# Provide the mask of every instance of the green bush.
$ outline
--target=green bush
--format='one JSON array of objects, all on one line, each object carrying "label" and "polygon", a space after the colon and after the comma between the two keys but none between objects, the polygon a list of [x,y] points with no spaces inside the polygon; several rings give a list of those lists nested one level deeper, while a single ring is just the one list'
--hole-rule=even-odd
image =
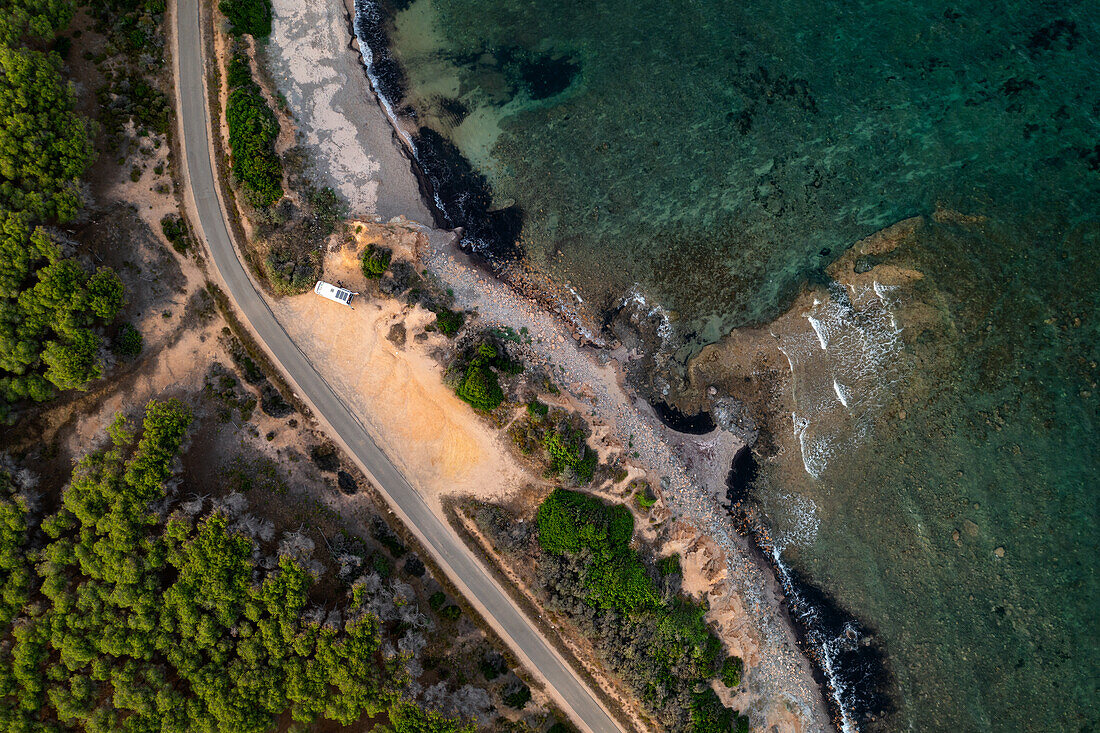
[{"label": "green bush", "polygon": [[743,662],[739,657],[733,656],[729,656],[724,660],[721,671],[720,677],[724,685],[729,688],[734,688],[740,686],[743,668]]},{"label": "green bush", "polygon": [[598,454],[585,445],[582,451],[583,454],[580,460],[574,467],[578,483],[583,485],[588,483],[592,480],[598,461]]},{"label": "green bush", "polygon": [[545,417],[549,411],[549,406],[536,399],[530,401],[527,405],[527,413],[533,417]]},{"label": "green bush", "polygon": [[508,666],[504,657],[500,654],[496,652],[490,652],[484,656],[479,664],[479,668],[486,680],[491,681],[508,671]]},{"label": "green bush", "polygon": [[441,607],[445,604],[447,599],[445,593],[441,591],[436,591],[429,598],[429,607],[434,611],[439,611]]},{"label": "green bush", "polygon": [[114,341],[114,351],[121,356],[129,358],[135,357],[141,352],[143,345],[143,337],[140,331],[129,323],[123,323],[118,332]]},{"label": "green bush", "polygon": [[464,378],[456,391],[458,396],[477,410],[490,411],[496,408],[503,400],[503,394],[497,375],[489,368],[480,364],[471,364],[468,368]]},{"label": "green bush", "polygon": [[633,531],[633,515],[622,505],[609,506],[596,498],[580,492],[556,488],[541,504],[537,512],[537,523],[539,531],[539,544],[544,550],[555,553],[568,552],[576,553],[587,547],[599,553],[614,553],[628,547]]},{"label": "green bush", "polygon": [[[476,733],[476,724],[463,724],[459,718],[449,718],[438,712],[424,710],[412,703],[406,702],[399,702],[388,713],[392,727],[393,733]],[[382,731],[385,726],[380,726],[377,730]]]},{"label": "green bush", "polygon": [[594,560],[586,570],[585,584],[589,591],[589,601],[598,606],[627,612],[655,606],[659,601],[659,595],[638,556],[629,546],[633,530],[633,516],[622,505],[608,506],[596,498],[577,492],[557,489],[540,505],[537,515],[540,547],[550,552],[579,552],[584,549],[592,550]]},{"label": "green bush", "polygon": [[265,38],[270,34],[272,14],[270,0],[223,0],[219,5],[220,10],[231,23],[231,30],[234,35],[248,34],[257,39]]},{"label": "green bush", "polygon": [[373,556],[371,560],[371,566],[378,575],[383,578],[389,578],[393,572],[393,565],[389,558],[379,552]]},{"label": "green bush", "polygon": [[278,292],[289,295],[305,292],[313,288],[321,273],[321,259],[318,253],[311,252],[304,256],[299,256],[290,247],[272,247],[264,262],[264,269],[269,280]]},{"label": "green bush", "polygon": [[186,225],[182,217],[177,214],[168,214],[162,218],[161,223],[162,232],[173,248],[178,252],[182,254],[186,252],[189,246],[189,237]]},{"label": "green bush", "polygon": [[444,607],[438,611],[440,618],[449,621],[455,621],[460,617],[462,612],[460,607],[452,604]]},{"label": "green bush", "polygon": [[658,561],[656,565],[659,572],[663,575],[675,575],[681,573],[681,558],[677,552]]},{"label": "green bush", "polygon": [[384,275],[390,264],[392,256],[392,252],[387,249],[377,247],[372,244],[362,253],[361,260],[361,268],[364,275],[367,279],[379,279]]},{"label": "green bush", "polygon": [[504,690],[502,697],[505,704],[517,710],[523,709],[532,697],[530,688],[524,683],[518,681]]},{"label": "green bush", "polygon": [[691,708],[692,733],[747,733],[749,729],[748,719],[738,714],[736,710],[725,707],[712,689],[708,688],[702,692],[693,694]]},{"label": "green bush", "polygon": [[501,404],[504,396],[496,374],[488,364],[497,357],[497,352],[490,344],[483,342],[478,347],[476,354],[467,366],[464,376],[456,388],[456,395],[478,410],[491,411]]},{"label": "green bush", "polygon": [[453,311],[440,305],[435,311],[436,315],[436,319],[435,326],[439,332],[449,337],[454,336],[461,328],[465,320],[465,316],[463,312],[459,311]]},{"label": "green bush", "polygon": [[308,214],[306,226],[312,239],[319,243],[335,231],[339,223],[346,215],[345,206],[331,187],[318,188],[308,183],[302,183],[300,187],[303,191],[305,199],[308,203]]},{"label": "green bush", "polygon": [[636,501],[639,507],[644,510],[648,510],[656,504],[657,498],[648,484],[644,484],[635,495]]},{"label": "green bush", "polygon": [[242,50],[238,50],[233,53],[227,68],[227,85],[230,90],[251,85],[252,81],[251,68],[247,57]]},{"label": "green bush", "polygon": [[274,114],[255,85],[249,84],[232,90],[229,95],[226,110],[231,156],[231,167],[234,175],[244,188],[251,203],[257,206],[270,206],[283,196],[281,163],[273,147],[279,133],[279,124]]},{"label": "green bush", "polygon": [[589,448],[582,435],[567,424],[563,424],[556,429],[550,427],[543,436],[543,445],[550,462],[548,470],[550,475],[556,475],[567,469],[571,470],[580,484],[586,484],[592,479],[599,455]]}]

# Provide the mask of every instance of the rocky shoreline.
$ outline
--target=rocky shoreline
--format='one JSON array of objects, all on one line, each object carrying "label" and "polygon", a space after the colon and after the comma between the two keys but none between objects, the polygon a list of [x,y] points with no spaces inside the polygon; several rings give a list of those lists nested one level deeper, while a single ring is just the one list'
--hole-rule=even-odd
[{"label": "rocky shoreline", "polygon": [[[739,612],[728,625],[756,648],[747,667],[746,691],[737,702],[758,724],[779,725],[778,730],[815,731],[833,728],[811,665],[801,653],[794,627],[784,609],[782,588],[750,539],[734,532],[724,506],[727,473],[744,440],[728,430],[717,429],[701,435],[680,434],[664,425],[647,402],[628,385],[624,372],[637,363],[638,352],[616,343],[616,348],[591,348],[592,332],[575,311],[554,305],[555,295],[495,266],[489,267],[460,248],[461,233],[438,230],[440,210],[428,204],[438,199],[425,189],[426,178],[419,175],[405,135],[391,128],[386,108],[369,87],[350,77],[354,60],[360,80],[366,80],[355,40],[346,36],[353,28],[353,10],[329,0],[293,4],[276,0],[273,40],[267,52],[274,69],[275,82],[294,110],[301,143],[310,151],[311,166],[348,198],[352,217],[382,222],[399,216],[428,238],[423,265],[453,290],[456,306],[477,312],[480,325],[526,328],[531,337],[525,351],[531,363],[554,369],[559,382],[613,440],[632,447],[658,486],[681,531],[712,544],[714,551],[713,584],[698,591],[728,613],[735,605]],[[317,60],[327,57],[336,69],[319,80]],[[319,103],[295,106],[317,97],[329,99],[337,113]],[[329,157],[335,140],[340,140],[341,151],[334,163]],[[309,33],[309,56],[302,58],[303,34]],[[319,18],[326,18],[325,33],[316,33]],[[342,81],[348,88],[327,90]]]}]

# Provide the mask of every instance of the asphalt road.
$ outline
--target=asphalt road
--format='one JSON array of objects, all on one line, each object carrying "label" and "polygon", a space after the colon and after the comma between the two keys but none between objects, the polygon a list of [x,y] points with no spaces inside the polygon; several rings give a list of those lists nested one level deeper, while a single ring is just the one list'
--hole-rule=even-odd
[{"label": "asphalt road", "polygon": [[379,447],[285,332],[253,284],[236,253],[217,192],[211,160],[198,0],[178,0],[176,17],[178,42],[176,74],[181,107],[181,125],[186,169],[198,217],[196,225],[205,237],[215,267],[231,296],[260,341],[316,413],[346,447],[393,508],[419,538],[445,572],[483,614],[532,671],[554,690],[570,717],[594,733],[617,732],[621,730],[591,692],[498,585],[492,576],[449,526],[438,517]]}]

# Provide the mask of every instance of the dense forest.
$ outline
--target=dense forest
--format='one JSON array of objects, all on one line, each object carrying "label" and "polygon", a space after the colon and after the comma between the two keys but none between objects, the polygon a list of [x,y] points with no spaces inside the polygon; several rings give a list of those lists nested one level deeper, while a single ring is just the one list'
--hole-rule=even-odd
[{"label": "dense forest", "polygon": [[[190,410],[179,401],[151,402],[139,427],[117,418],[109,429],[110,444],[85,456],[75,467],[58,512],[43,517],[38,510],[41,498],[9,474],[0,474],[0,721],[3,730],[170,731],[264,731],[286,713],[300,726],[322,719],[345,723],[386,712],[396,732],[472,732],[473,727],[402,700],[401,692],[410,678],[406,665],[411,656],[386,628],[408,633],[427,623],[414,604],[387,596],[391,590],[366,576],[350,584],[343,602],[320,605],[309,595],[315,571],[292,533],[276,544],[271,527],[228,506],[179,500],[175,469],[191,421]],[[375,611],[384,606],[404,621],[388,625]]]},{"label": "dense forest", "polygon": [[76,218],[83,204],[81,176],[93,160],[90,122],[76,112],[73,87],[63,76],[61,59],[54,49],[55,34],[71,21],[74,5],[64,0],[10,0],[0,3],[0,418],[6,415],[11,404],[23,400],[44,401],[60,390],[81,388],[102,374],[102,326],[114,320],[123,303],[123,285],[113,271],[104,267],[93,271],[70,254],[71,246],[54,228]]}]

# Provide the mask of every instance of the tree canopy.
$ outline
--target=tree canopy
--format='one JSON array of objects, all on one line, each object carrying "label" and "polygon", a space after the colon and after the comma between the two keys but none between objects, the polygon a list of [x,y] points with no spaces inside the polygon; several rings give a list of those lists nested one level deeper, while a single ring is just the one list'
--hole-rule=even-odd
[{"label": "tree canopy", "polygon": [[274,147],[279,131],[279,123],[251,76],[247,60],[235,55],[229,67],[230,91],[226,108],[232,171],[247,193],[252,203],[258,206],[269,206],[282,198],[282,165]]},{"label": "tree canopy", "polygon": [[76,259],[67,258],[45,225],[70,221],[82,206],[81,177],[93,158],[89,122],[76,112],[73,88],[64,78],[58,54],[38,49],[72,18],[73,5],[66,0],[0,0],[0,259],[0,417],[4,417],[11,404],[24,400],[41,401],[51,398],[58,389],[80,389],[102,374],[100,328],[114,320],[124,304],[124,288],[118,277],[109,268],[90,273]]},{"label": "tree canopy", "polygon": [[705,623],[705,608],[672,590],[667,577],[654,578],[632,546],[633,514],[623,505],[608,505],[591,495],[556,488],[543,502],[537,512],[538,543],[543,552],[538,575],[550,607],[571,615],[594,640],[609,663],[670,728],[695,733],[739,733],[748,729],[748,719],[723,706],[707,684],[716,677],[740,684],[740,660],[735,657],[721,658],[722,644]]},{"label": "tree canopy", "polygon": [[422,710],[399,698],[406,676],[404,656],[383,655],[380,620],[366,609],[369,593],[355,585],[335,617],[308,613],[313,576],[287,554],[268,564],[255,540],[231,527],[229,517],[220,509],[195,518],[174,509],[165,490],[192,418],[180,401],[150,402],[139,430],[119,417],[109,429],[110,444],[78,462],[59,511],[35,526],[26,498],[15,493],[12,482],[0,473],[0,729],[9,730],[162,731],[266,731],[285,713],[303,725],[324,719],[347,725],[362,717],[389,711],[396,731],[473,733],[456,720]]},{"label": "tree canopy", "polygon": [[52,40],[54,33],[68,25],[74,13],[74,4],[69,0],[3,0],[0,4],[0,43],[13,45],[25,39]]},{"label": "tree canopy", "polygon": [[272,12],[270,0],[222,0],[219,5],[221,12],[229,19],[233,35],[251,35],[258,40],[267,37],[271,31]]},{"label": "tree canopy", "polygon": [[456,388],[456,395],[478,410],[491,411],[501,404],[504,397],[497,375],[490,366],[493,359],[497,358],[497,352],[491,344],[484,342],[478,346],[476,353],[467,366],[463,377]]},{"label": "tree canopy", "polygon": [[94,157],[90,139],[89,123],[75,111],[75,99],[71,84],[65,82],[60,75],[60,62],[55,53],[0,45],[0,207],[12,211],[25,212],[38,219],[65,221],[72,219],[81,207],[80,177]]}]

